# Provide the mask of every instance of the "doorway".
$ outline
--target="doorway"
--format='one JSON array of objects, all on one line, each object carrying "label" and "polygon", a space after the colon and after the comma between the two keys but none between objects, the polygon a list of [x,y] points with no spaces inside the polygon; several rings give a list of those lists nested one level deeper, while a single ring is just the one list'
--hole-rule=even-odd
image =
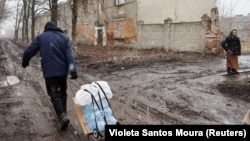
[{"label": "doorway", "polygon": [[97,45],[102,45],[103,43],[103,30],[102,29],[98,29],[97,32],[98,36],[97,34]]},{"label": "doorway", "polygon": [[102,46],[106,46],[106,39],[107,41],[106,36],[106,27],[104,26],[96,26],[95,29],[95,36],[94,45]]}]

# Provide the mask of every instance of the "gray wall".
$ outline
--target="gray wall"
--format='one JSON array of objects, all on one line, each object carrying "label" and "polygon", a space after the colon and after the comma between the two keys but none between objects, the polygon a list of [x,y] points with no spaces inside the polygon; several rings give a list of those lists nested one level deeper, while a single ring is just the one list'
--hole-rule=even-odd
[{"label": "gray wall", "polygon": [[145,24],[158,24],[158,23],[162,24],[165,19],[169,18],[173,19],[174,24],[175,23],[180,22],[193,22],[200,21],[200,18],[205,14],[211,15],[211,9],[215,7],[216,7],[216,0],[137,0],[138,4],[138,20],[140,21],[144,21]]},{"label": "gray wall", "polygon": [[139,24],[138,27],[138,39],[139,37],[138,43],[138,47],[141,48],[146,49],[159,48],[164,49],[169,51],[188,52],[198,52],[203,53],[205,49],[205,40],[206,30],[203,25],[202,22],[191,22],[187,23],[177,23],[155,24]]}]

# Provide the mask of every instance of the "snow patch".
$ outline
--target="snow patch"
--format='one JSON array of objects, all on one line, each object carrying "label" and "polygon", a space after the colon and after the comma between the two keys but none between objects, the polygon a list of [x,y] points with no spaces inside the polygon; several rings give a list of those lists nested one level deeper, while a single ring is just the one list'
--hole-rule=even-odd
[{"label": "snow patch", "polygon": [[10,86],[16,85],[16,84],[20,83],[20,81],[18,77],[16,76],[9,76],[1,78],[0,79],[0,88]]},{"label": "snow patch", "polygon": [[8,84],[12,86],[17,84],[21,82],[20,81],[18,77],[16,76],[7,76],[7,80]]}]

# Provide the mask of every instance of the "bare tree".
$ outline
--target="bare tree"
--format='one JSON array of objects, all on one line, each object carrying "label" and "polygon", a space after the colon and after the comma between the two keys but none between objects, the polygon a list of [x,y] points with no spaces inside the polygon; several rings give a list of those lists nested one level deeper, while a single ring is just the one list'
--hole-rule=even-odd
[{"label": "bare tree", "polygon": [[228,33],[227,32],[232,28],[233,22],[233,13],[234,7],[232,3],[232,1],[230,5],[226,4],[226,3],[219,0],[217,1],[217,5],[219,12],[219,24],[220,30],[223,36],[222,38],[226,38],[224,37],[227,36]]},{"label": "bare tree", "polygon": [[3,14],[4,13],[6,0],[2,0],[4,1],[0,1],[0,22],[2,20]]},{"label": "bare tree", "polygon": [[[25,42],[29,42],[29,35],[31,35],[31,40],[34,40],[35,36],[35,26],[37,18],[42,15],[44,11],[48,11],[48,9],[51,13],[51,21],[55,22],[57,25],[57,0],[18,0],[17,3],[17,8],[15,12],[15,40],[18,40],[18,33],[21,26],[22,37],[22,41]],[[30,29],[30,33],[29,31]]]},{"label": "bare tree", "polygon": [[24,43],[25,39],[25,30],[24,30],[26,26],[25,22],[26,16],[27,18],[26,14],[27,4],[26,0],[23,0],[23,12],[24,10],[23,14],[22,18],[23,16],[22,21],[22,40]]},{"label": "bare tree", "polygon": [[78,10],[77,6],[78,0],[72,0],[73,2],[71,9],[72,9],[72,41],[73,43],[76,42],[77,30],[76,31],[78,13],[77,8]]},{"label": "bare tree", "polygon": [[77,27],[78,13],[78,9],[77,4],[78,6],[78,0],[72,0],[69,2],[73,5],[71,5],[72,15],[72,43],[74,55],[75,56],[79,55],[77,53],[77,43],[76,39],[77,35]]},{"label": "bare tree", "polygon": [[15,22],[15,26],[14,33],[15,31],[14,36],[14,40],[17,41],[18,39],[19,29],[22,18],[23,12],[23,8],[22,6],[20,10],[20,0],[18,0],[17,5],[16,13]]},{"label": "bare tree", "polygon": [[33,0],[31,6],[31,40],[33,41],[35,37],[35,5],[36,1],[34,0]]},{"label": "bare tree", "polygon": [[58,3],[57,5],[58,0],[49,0],[49,2],[51,13],[51,21],[55,23],[56,24],[57,24],[58,12]]},{"label": "bare tree", "polygon": [[15,23],[15,31],[14,35],[15,35],[14,39],[17,40],[18,40],[19,31],[20,27],[20,24],[22,24],[22,41],[26,41],[28,42],[30,40],[27,40],[29,36],[28,35],[29,30],[30,26],[29,25],[29,21],[31,21],[31,31],[30,36],[31,34],[31,40],[33,40],[35,35],[35,25],[36,17],[38,13],[48,9],[43,6],[44,3],[46,3],[46,1],[40,0],[18,0],[17,3],[17,7],[15,13],[16,16],[14,17]]},{"label": "bare tree", "polygon": [[27,11],[27,16],[25,20],[25,24],[26,24],[25,28],[25,32],[26,38],[27,43],[29,43],[29,26],[30,12],[30,8],[31,2],[34,0],[28,0],[27,10],[26,13]]},{"label": "bare tree", "polygon": [[33,0],[23,0],[23,12],[22,27],[22,41],[28,43],[29,41],[29,23],[30,13],[30,9],[31,1]]},{"label": "bare tree", "polygon": [[6,8],[6,0],[1,0],[0,3],[0,23],[4,21],[4,20],[8,18],[9,14],[9,12]]},{"label": "bare tree", "polygon": [[31,39],[34,40],[35,36],[35,26],[37,18],[41,13],[42,15],[42,12],[49,10],[48,6],[49,7],[48,1],[40,0],[33,0],[31,4]]}]

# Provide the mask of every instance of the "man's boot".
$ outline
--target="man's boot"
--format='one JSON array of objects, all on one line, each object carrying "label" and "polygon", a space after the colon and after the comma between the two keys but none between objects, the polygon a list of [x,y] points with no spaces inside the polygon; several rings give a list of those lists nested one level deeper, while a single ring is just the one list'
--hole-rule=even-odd
[{"label": "man's boot", "polygon": [[68,126],[68,125],[70,122],[70,121],[67,117],[66,113],[63,113],[60,117],[61,126],[61,130],[65,130]]}]

